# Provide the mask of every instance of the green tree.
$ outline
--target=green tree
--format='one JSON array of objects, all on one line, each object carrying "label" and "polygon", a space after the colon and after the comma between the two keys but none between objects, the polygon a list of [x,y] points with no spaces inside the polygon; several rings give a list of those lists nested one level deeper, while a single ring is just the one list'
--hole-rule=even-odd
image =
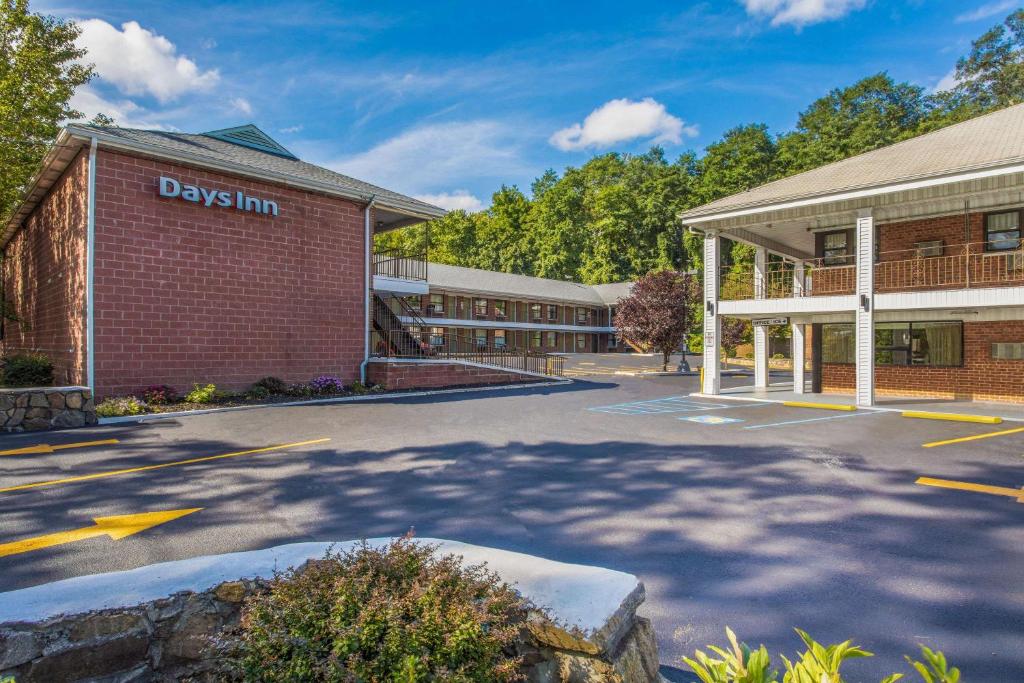
[{"label": "green tree", "polygon": [[734,128],[726,132],[721,140],[708,146],[705,155],[697,164],[698,179],[697,183],[696,204],[702,204],[759,186],[777,177],[776,163],[777,151],[776,146],[765,124],[751,124]]},{"label": "green tree", "polygon": [[1002,24],[995,26],[973,42],[970,53],[957,61],[955,73],[957,84],[954,90],[960,97],[961,104],[967,103],[983,111],[1024,102],[1024,9],[1018,9],[1007,17]]},{"label": "green tree", "polygon": [[81,30],[74,23],[30,12],[27,0],[0,0],[0,169],[0,217],[7,216],[15,207],[37,169],[46,151],[57,135],[61,121],[83,117],[69,105],[75,89],[93,77],[93,67],[79,63],[86,51],[76,47],[74,42]]},{"label": "green tree", "polygon": [[915,130],[929,109],[922,88],[906,83],[896,83],[887,73],[879,73],[861,80],[848,87],[835,89],[813,103],[801,113],[794,131],[780,137],[778,144],[779,168],[786,174],[797,173],[894,143],[904,137],[906,132]]}]

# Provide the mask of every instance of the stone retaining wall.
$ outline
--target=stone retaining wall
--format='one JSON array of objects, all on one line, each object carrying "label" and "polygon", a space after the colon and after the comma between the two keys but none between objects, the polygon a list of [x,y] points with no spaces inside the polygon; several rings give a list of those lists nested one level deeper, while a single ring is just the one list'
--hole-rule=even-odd
[{"label": "stone retaining wall", "polygon": [[[212,643],[219,632],[238,623],[242,603],[249,594],[267,588],[267,578],[261,576],[224,581],[202,590],[186,590],[127,606],[37,618],[63,604],[73,609],[84,604],[116,601],[113,592],[120,585],[122,600],[187,581],[206,581],[220,567],[234,573],[241,566],[262,566],[267,550],[151,565],[140,569],[64,581],[0,595],[0,612],[23,620],[0,624],[0,677],[13,676],[18,683],[65,681],[146,681],[213,680],[217,654]],[[558,563],[528,556],[444,541],[441,552],[456,552],[475,564],[482,557],[494,557],[487,565],[535,603],[556,603],[548,615],[531,613],[514,648],[523,659],[522,672],[529,683],[652,683],[659,681],[657,647],[651,623],[635,614],[644,597],[644,586],[632,576],[603,569]],[[303,557],[320,548],[320,543],[279,547],[285,549],[302,546]],[[571,596],[573,602],[559,606],[556,596]],[[273,557],[278,562],[288,557],[288,550]],[[197,580],[193,566],[201,566]]]},{"label": "stone retaining wall", "polygon": [[0,416],[4,431],[11,432],[36,431],[73,428],[97,424],[97,417],[91,392],[88,387],[72,386],[70,387],[0,389]]}]

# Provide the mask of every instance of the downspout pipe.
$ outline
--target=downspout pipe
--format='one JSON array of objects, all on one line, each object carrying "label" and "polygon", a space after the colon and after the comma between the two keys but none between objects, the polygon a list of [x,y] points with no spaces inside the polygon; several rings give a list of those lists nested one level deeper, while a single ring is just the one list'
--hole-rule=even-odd
[{"label": "downspout pipe", "polygon": [[364,350],[363,359],[360,365],[360,381],[365,387],[367,380],[367,367],[370,356],[371,297],[372,285],[372,273],[371,269],[372,255],[372,236],[371,215],[375,202],[376,196],[374,193],[370,198],[364,210],[364,247],[365,251],[364,256]]},{"label": "downspout pipe", "polygon": [[87,384],[95,401],[95,307],[94,290],[95,268],[95,225],[96,203],[96,160],[98,141],[94,135],[90,140],[87,176],[88,191],[87,207],[86,262],[86,374]]}]

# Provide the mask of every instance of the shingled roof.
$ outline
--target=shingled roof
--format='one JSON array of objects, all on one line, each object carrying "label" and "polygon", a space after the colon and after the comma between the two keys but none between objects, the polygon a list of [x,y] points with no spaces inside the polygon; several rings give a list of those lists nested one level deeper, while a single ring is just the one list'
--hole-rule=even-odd
[{"label": "shingled roof", "polygon": [[680,217],[684,223],[696,219],[708,219],[732,212],[773,207],[791,202],[819,197],[823,199],[851,191],[876,189],[881,193],[889,187],[920,180],[953,177],[970,172],[1015,165],[1024,162],[1024,104],[1019,104],[913,138],[766,184],[683,212]]}]

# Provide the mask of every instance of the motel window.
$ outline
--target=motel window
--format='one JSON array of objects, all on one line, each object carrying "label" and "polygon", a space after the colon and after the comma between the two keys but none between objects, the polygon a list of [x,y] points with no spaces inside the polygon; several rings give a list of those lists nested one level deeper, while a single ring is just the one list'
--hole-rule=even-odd
[{"label": "motel window", "polygon": [[444,346],[445,340],[445,328],[441,327],[432,327],[430,330],[430,345],[434,347],[440,347]]},{"label": "motel window", "polygon": [[576,320],[577,324],[583,325],[587,324],[589,311],[585,308],[576,308]]},{"label": "motel window", "polygon": [[[875,327],[875,355],[876,365],[883,366],[955,367],[963,365],[963,330],[961,321],[932,321],[928,322],[889,322],[877,323]],[[822,362],[851,364],[855,362],[855,332],[852,324],[825,324],[822,331]]]},{"label": "motel window", "polygon": [[587,345],[587,336],[584,334],[576,334],[576,344],[577,350],[585,350]]},{"label": "motel window", "polygon": [[530,337],[530,348],[541,348],[541,332],[537,331],[532,331]]},{"label": "motel window", "polygon": [[611,349],[616,349],[618,346],[618,339],[616,334],[609,335],[608,347]]},{"label": "motel window", "polygon": [[1002,343],[992,343],[991,355],[993,359],[1000,360],[1024,360],[1024,343],[1002,342]]},{"label": "motel window", "polygon": [[488,312],[488,300],[486,299],[478,298],[474,300],[474,314],[477,316],[487,316]]},{"label": "motel window", "polygon": [[844,265],[848,263],[848,231],[838,232],[828,233],[823,235],[823,262],[825,266]]},{"label": "motel window", "polygon": [[444,294],[431,294],[430,297],[429,311],[430,313],[439,315],[444,313]]},{"label": "motel window", "polygon": [[493,334],[494,334],[494,346],[497,348],[506,348],[506,334],[505,330],[495,330]]},{"label": "motel window", "polygon": [[505,318],[507,309],[507,302],[503,300],[494,300],[494,306],[495,314],[497,318]]},{"label": "motel window", "polygon": [[407,296],[405,300],[409,308],[415,311],[420,310],[420,296]]},{"label": "motel window", "polygon": [[487,337],[487,329],[476,329],[474,332],[474,337],[475,343],[478,348],[486,347],[488,342]]},{"label": "motel window", "polygon": [[989,251],[999,251],[1014,250],[1021,247],[1021,227],[1019,210],[985,215],[985,248]]},{"label": "motel window", "polygon": [[548,331],[547,333],[546,346],[550,348],[554,348],[557,347],[557,333],[553,331]]},{"label": "motel window", "polygon": [[558,317],[558,307],[555,305],[547,305],[547,321],[557,321]]},{"label": "motel window", "polygon": [[541,321],[542,309],[541,304],[535,303],[530,305],[531,319],[537,321]]}]

